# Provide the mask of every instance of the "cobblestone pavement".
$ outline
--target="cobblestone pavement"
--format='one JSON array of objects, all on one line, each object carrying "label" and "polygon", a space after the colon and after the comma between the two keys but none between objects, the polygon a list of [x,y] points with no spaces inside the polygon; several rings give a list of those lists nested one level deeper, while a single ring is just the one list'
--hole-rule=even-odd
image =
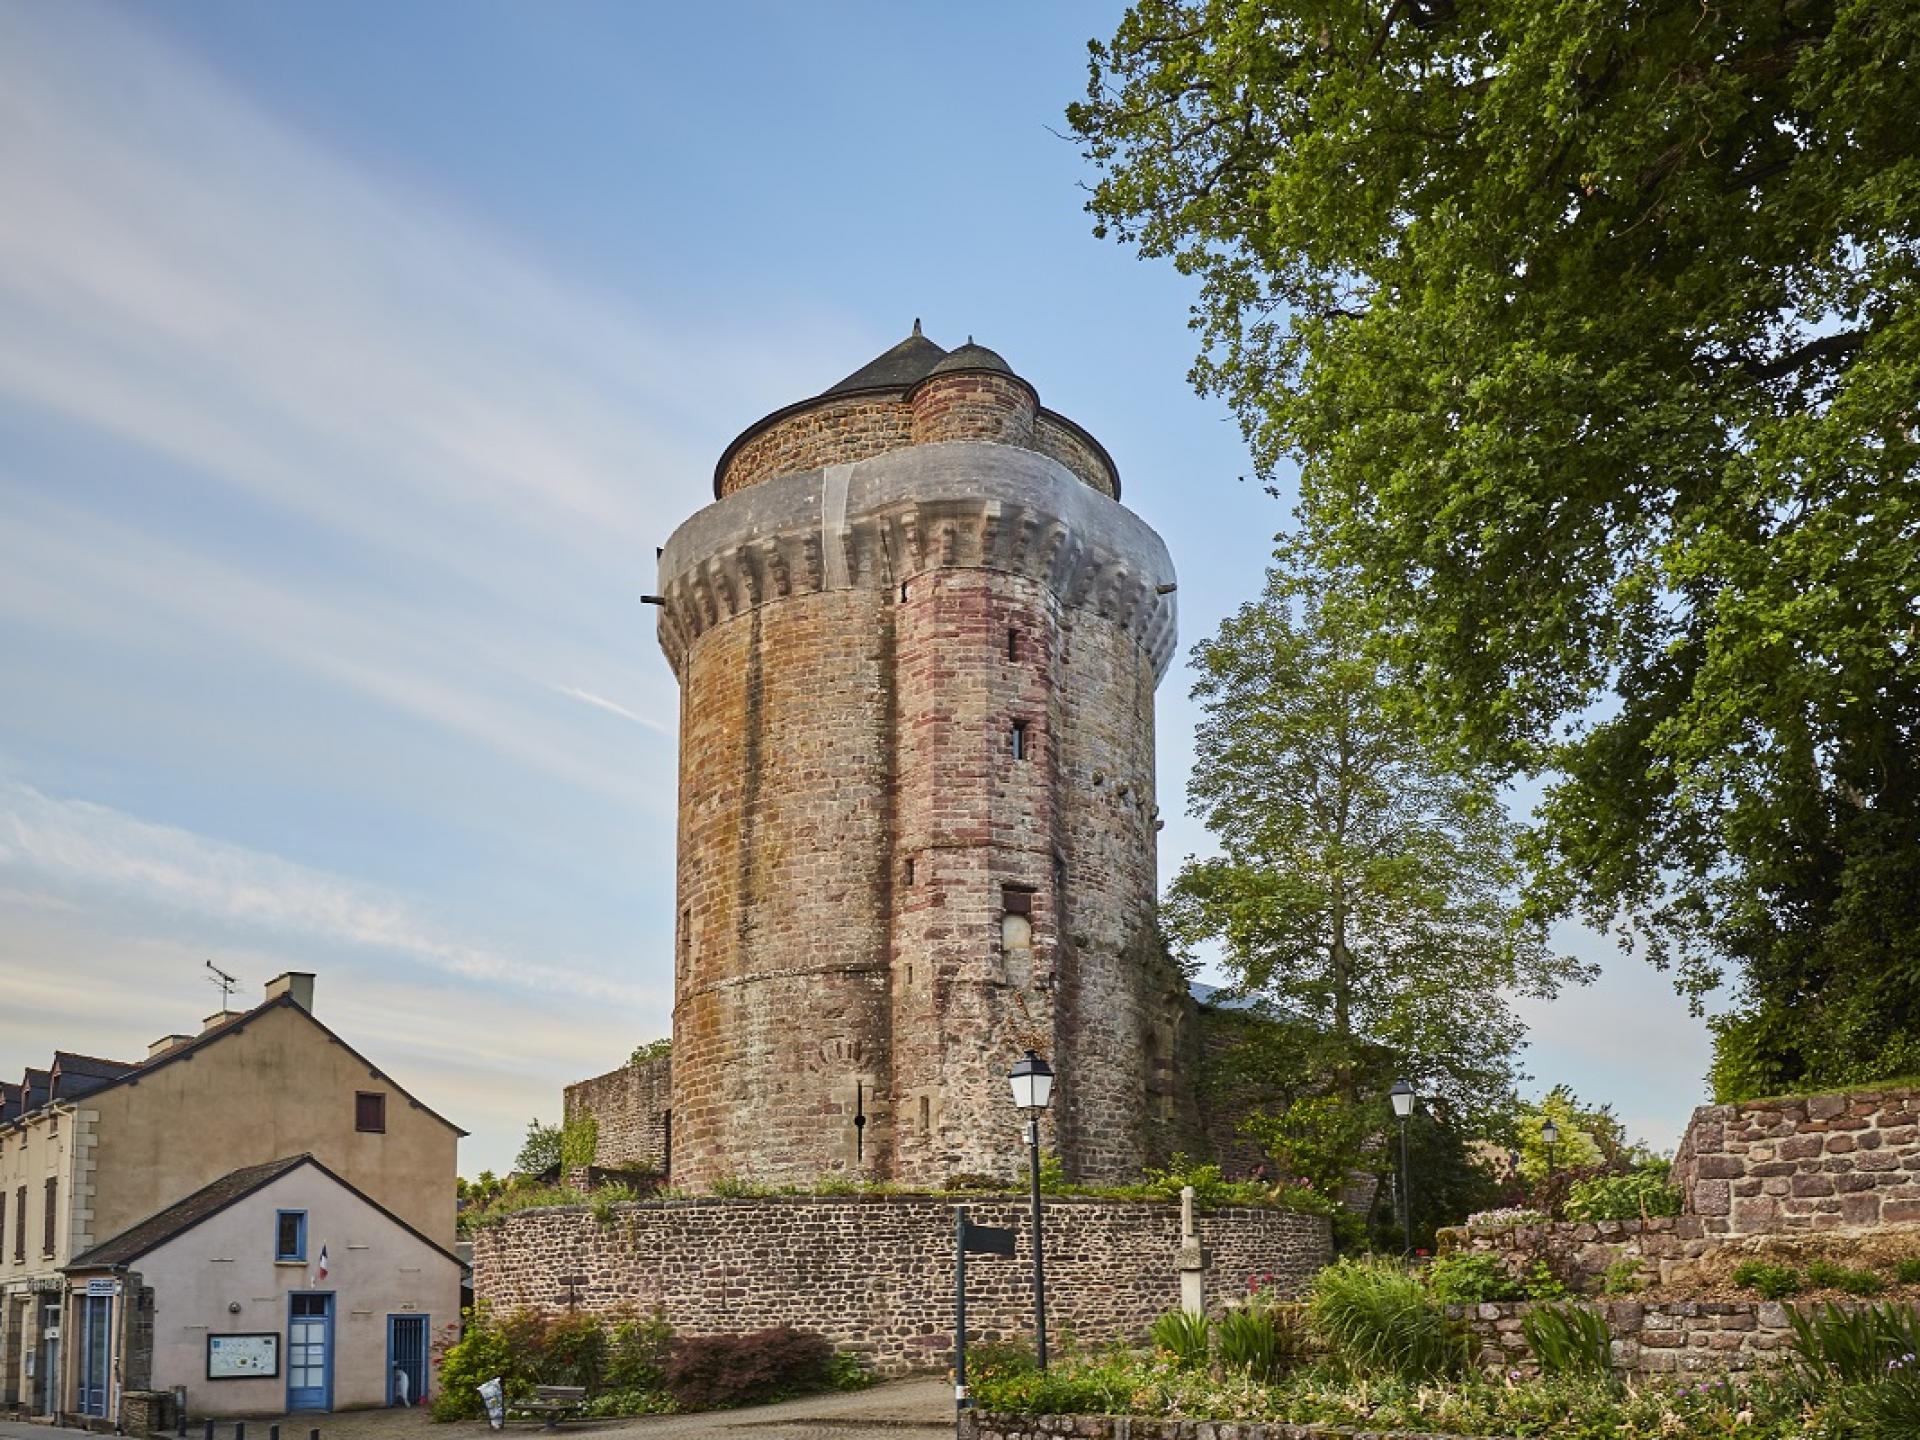
[{"label": "cobblestone pavement", "polygon": [[[764,1406],[704,1414],[566,1422],[557,1436],[589,1437],[593,1440],[820,1440],[951,1440],[953,1429],[952,1388],[944,1377],[887,1382],[862,1392],[829,1394]],[[268,1440],[268,1426],[279,1423],[282,1440],[307,1440],[309,1430],[318,1429],[322,1440],[489,1440],[493,1433],[482,1423],[433,1424],[424,1410],[373,1410],[246,1420],[246,1440]],[[56,1433],[49,1426],[0,1420],[0,1440],[47,1440]],[[501,1440],[549,1440],[537,1422],[515,1421],[501,1433]],[[233,1421],[216,1424],[215,1440],[233,1440]],[[197,1424],[189,1428],[189,1440],[202,1440],[204,1429]]]}]

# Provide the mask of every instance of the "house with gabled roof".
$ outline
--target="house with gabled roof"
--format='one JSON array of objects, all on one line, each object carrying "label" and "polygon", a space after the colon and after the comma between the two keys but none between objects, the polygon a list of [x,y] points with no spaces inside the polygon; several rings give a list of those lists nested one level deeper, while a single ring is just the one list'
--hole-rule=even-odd
[{"label": "house with gabled roof", "polygon": [[[140,1061],[112,1060],[66,1049],[0,1092],[0,1414],[109,1416],[117,1413],[116,1395],[128,1386],[124,1351],[91,1341],[93,1325],[119,1336],[125,1317],[116,1309],[105,1322],[67,1280],[66,1265],[237,1171],[306,1155],[431,1245],[452,1249],[459,1129],[313,1014],[314,976],[292,971],[269,982],[262,1005],[208,1016],[197,1034],[163,1035]],[[170,1337],[155,1331],[156,1354]]]}]

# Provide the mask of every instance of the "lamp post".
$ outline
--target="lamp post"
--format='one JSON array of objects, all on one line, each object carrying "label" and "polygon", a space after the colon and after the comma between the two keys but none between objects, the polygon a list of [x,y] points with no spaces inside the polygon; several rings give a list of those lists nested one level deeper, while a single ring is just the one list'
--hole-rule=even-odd
[{"label": "lamp post", "polygon": [[1009,1072],[1015,1106],[1026,1115],[1030,1165],[1031,1205],[1031,1239],[1037,1367],[1043,1371],[1047,1369],[1047,1351],[1040,1176],[1039,1115],[1050,1105],[1055,1076],[1044,1060],[1030,1048]]},{"label": "lamp post", "polygon": [[1397,1079],[1390,1090],[1389,1097],[1394,1113],[1400,1124],[1401,1140],[1401,1199],[1406,1257],[1411,1257],[1413,1251],[1412,1238],[1410,1169],[1408,1139],[1408,1122],[1413,1111],[1416,1097],[1413,1086],[1404,1079]]},{"label": "lamp post", "polygon": [[1543,1122],[1541,1129],[1541,1138],[1546,1150],[1547,1173],[1550,1178],[1555,1168],[1555,1152],[1559,1136],[1559,1130],[1553,1119],[1549,1116]]}]

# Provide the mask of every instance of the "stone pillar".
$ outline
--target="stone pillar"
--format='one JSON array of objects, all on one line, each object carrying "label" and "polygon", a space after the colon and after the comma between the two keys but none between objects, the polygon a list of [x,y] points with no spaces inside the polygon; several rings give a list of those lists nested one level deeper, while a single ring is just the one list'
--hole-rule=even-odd
[{"label": "stone pillar", "polygon": [[1192,1315],[1205,1314],[1204,1282],[1206,1259],[1195,1229],[1193,1209],[1195,1193],[1190,1185],[1181,1190],[1181,1239],[1178,1252],[1182,1309]]}]

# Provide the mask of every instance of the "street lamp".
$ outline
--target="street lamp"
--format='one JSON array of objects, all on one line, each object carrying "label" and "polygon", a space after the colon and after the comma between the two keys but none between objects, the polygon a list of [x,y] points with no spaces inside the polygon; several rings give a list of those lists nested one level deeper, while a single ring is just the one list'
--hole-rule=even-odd
[{"label": "street lamp", "polygon": [[1555,1151],[1559,1137],[1559,1130],[1553,1119],[1549,1116],[1543,1122],[1541,1129],[1541,1138],[1546,1150],[1547,1174],[1551,1176],[1555,1167]]},{"label": "street lamp", "polygon": [[1037,1367],[1043,1371],[1047,1369],[1047,1351],[1040,1178],[1039,1115],[1049,1106],[1054,1086],[1054,1075],[1047,1063],[1030,1048],[1009,1072],[1009,1079],[1016,1107],[1026,1115],[1030,1163],[1032,1252]]},{"label": "street lamp", "polygon": [[1413,1112],[1416,1097],[1413,1086],[1404,1079],[1397,1079],[1389,1091],[1389,1097],[1394,1114],[1400,1123],[1401,1139],[1401,1192],[1405,1254],[1410,1257],[1413,1251],[1412,1238],[1410,1170],[1408,1143],[1408,1122]]}]

